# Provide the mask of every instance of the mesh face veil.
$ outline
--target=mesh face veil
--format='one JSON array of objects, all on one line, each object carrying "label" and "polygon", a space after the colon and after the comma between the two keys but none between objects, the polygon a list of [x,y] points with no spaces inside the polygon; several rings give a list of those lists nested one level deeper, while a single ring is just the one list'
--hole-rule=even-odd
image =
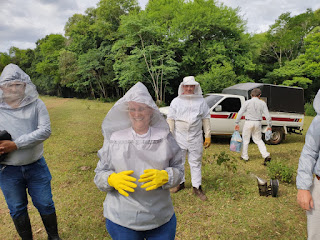
[{"label": "mesh face veil", "polygon": [[181,83],[180,83],[178,91],[178,96],[183,96],[184,94],[184,86],[186,86],[190,85],[195,86],[193,94],[188,94],[187,96],[197,97],[202,96],[202,92],[201,87],[199,83],[194,80],[196,79],[192,76],[188,76],[186,77],[185,77]]},{"label": "mesh face veil", "polygon": [[112,133],[121,130],[131,127],[135,128],[142,128],[151,126],[154,127],[169,129],[168,125],[165,119],[161,114],[158,108],[154,102],[146,87],[140,82],[138,82],[120,99],[118,100],[108,113],[102,124],[102,129],[104,137],[109,140]]},{"label": "mesh face veil", "polygon": [[23,107],[35,101],[38,97],[38,93],[35,86],[31,81],[29,76],[18,66],[14,64],[8,64],[3,70],[0,77],[0,108],[18,108]]}]

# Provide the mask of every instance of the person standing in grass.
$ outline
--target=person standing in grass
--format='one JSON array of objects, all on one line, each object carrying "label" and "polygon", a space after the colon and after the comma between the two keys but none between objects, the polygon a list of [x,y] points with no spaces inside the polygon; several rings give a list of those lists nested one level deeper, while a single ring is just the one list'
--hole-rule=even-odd
[{"label": "person standing in grass", "polygon": [[267,150],[265,144],[261,138],[262,135],[261,130],[261,124],[262,116],[264,115],[267,121],[268,126],[267,130],[271,130],[272,123],[271,120],[267,105],[264,101],[260,100],[261,94],[261,90],[258,88],[256,88],[251,91],[251,99],[246,101],[239,111],[235,123],[235,131],[239,131],[240,128],[239,123],[242,117],[245,113],[245,121],[244,126],[242,132],[243,143],[241,157],[243,160],[248,161],[249,159],[248,152],[248,148],[250,141],[251,135],[255,144],[257,144],[260,152],[264,160],[264,165],[271,161],[270,153]]},{"label": "person standing in grass", "polygon": [[[193,193],[203,201],[207,200],[207,198],[201,187],[202,181],[202,176],[201,171],[203,147],[207,148],[211,145],[210,120],[209,108],[202,95],[202,91],[200,85],[192,75],[184,78],[179,87],[178,92],[178,96],[171,102],[167,119],[170,129],[182,150],[183,154],[183,163],[184,165],[187,154],[191,173],[191,180],[193,188]],[[173,194],[185,188],[185,176],[183,173],[183,179],[177,187],[170,189]],[[203,133],[202,129],[203,128],[205,137],[205,141],[203,144]]]},{"label": "person standing in grass", "polygon": [[169,131],[169,127],[149,93],[147,89],[142,83],[138,82],[121,99],[116,102],[103,121],[102,128],[104,139],[103,147],[98,151],[99,161],[95,170],[94,182],[101,191],[108,192],[103,205],[107,231],[114,240],[157,240],[161,239],[174,240],[176,229],[176,219],[170,195],[169,189],[179,184],[183,172],[181,150]]},{"label": "person standing in grass", "polygon": [[[317,114],[310,125],[305,138],[305,144],[301,153],[298,167],[296,181],[296,185],[298,190],[297,195],[297,201],[302,209],[306,210],[307,218],[307,224],[308,240],[316,240],[320,239],[320,230],[319,226],[320,222],[320,90],[319,90],[314,100],[313,105],[315,110]],[[312,175],[315,174],[315,177]]]},{"label": "person standing in grass", "polygon": [[31,81],[29,76],[22,70],[17,65],[9,64],[3,70],[0,77],[0,130],[6,130],[11,136],[13,140],[0,140],[0,155],[8,154],[0,161],[0,186],[3,193],[16,229],[18,233],[23,240],[29,240],[33,239],[32,231],[27,209],[28,202],[27,195],[27,190],[35,206],[40,214],[50,240],[59,240],[55,207],[52,199],[51,184],[51,175],[47,165],[43,156],[43,142],[50,136],[51,132],[49,115],[45,105],[38,97],[38,93],[35,86]]}]

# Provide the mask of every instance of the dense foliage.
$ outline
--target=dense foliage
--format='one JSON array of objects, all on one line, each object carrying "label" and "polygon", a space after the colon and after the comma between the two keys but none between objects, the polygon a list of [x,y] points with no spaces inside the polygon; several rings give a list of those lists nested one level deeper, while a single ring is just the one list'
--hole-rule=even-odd
[{"label": "dense foliage", "polygon": [[120,97],[129,88],[138,81],[145,83],[159,105],[172,99],[176,94],[178,86],[184,76],[194,75],[201,85],[204,92],[220,92],[223,88],[242,82],[261,82],[301,87],[305,89],[306,101],[310,101],[320,87],[320,10],[313,11],[309,9],[304,13],[292,17],[290,13],[282,13],[266,33],[252,34],[246,33],[246,23],[240,16],[238,9],[233,9],[213,0],[149,0],[145,10],[141,10],[136,0],[100,0],[96,8],[88,8],[84,14],[74,14],[65,25],[65,35],[51,34],[37,41],[35,49],[23,50],[12,46],[9,53],[0,53],[0,71],[10,62],[16,63],[31,76],[40,93],[66,97],[97,98],[109,101]]}]

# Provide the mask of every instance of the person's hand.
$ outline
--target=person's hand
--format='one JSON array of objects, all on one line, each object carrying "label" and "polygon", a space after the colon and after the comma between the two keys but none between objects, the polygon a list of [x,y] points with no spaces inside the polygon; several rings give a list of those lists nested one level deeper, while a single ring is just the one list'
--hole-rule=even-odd
[{"label": "person's hand", "polygon": [[235,131],[239,131],[240,127],[238,124],[236,125],[235,126]]},{"label": "person's hand", "polygon": [[314,206],[313,200],[311,194],[309,190],[306,190],[298,189],[297,197],[297,201],[300,206],[305,210],[310,210],[315,207]]},{"label": "person's hand", "polygon": [[211,144],[211,137],[207,138],[205,138],[205,140],[203,144],[203,145],[205,148],[205,149],[209,147]]},{"label": "person's hand", "polygon": [[10,140],[1,140],[0,143],[0,155],[2,154],[9,153],[15,150],[17,150],[17,146],[16,146],[15,142],[14,142]]},{"label": "person's hand", "polygon": [[273,128],[269,127],[267,128],[267,132],[268,130],[272,131],[272,129]]},{"label": "person's hand", "polygon": [[126,192],[134,192],[134,188],[138,187],[137,186],[134,182],[136,181],[136,178],[128,175],[130,175],[135,172],[132,170],[126,170],[128,171],[124,171],[117,173],[113,173],[109,176],[108,181],[109,185],[113,187],[122,195],[127,197],[130,195]]},{"label": "person's hand", "polygon": [[168,181],[168,173],[164,170],[150,169],[146,169],[148,170],[144,170],[144,174],[141,175],[139,180],[137,181],[140,182],[147,182],[140,187],[142,188],[146,188],[146,191],[148,191],[156,189],[161,186],[167,183]]}]

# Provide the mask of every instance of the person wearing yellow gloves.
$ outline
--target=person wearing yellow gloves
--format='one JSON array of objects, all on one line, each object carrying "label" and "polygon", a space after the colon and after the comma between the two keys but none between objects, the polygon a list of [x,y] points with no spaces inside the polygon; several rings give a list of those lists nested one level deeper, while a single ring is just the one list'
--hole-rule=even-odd
[{"label": "person wearing yellow gloves", "polygon": [[142,240],[147,239],[154,240],[159,239],[174,240],[176,229],[176,219],[169,189],[179,185],[183,174],[182,155],[181,150],[169,130],[168,124],[162,116],[147,89],[142,83],[138,82],[111,108],[102,124],[102,130],[104,138],[103,147],[98,151],[99,161],[95,170],[94,182],[99,189],[108,193],[104,202],[104,215],[106,219],[106,229],[113,240]]},{"label": "person wearing yellow gloves", "polygon": [[[170,129],[182,150],[183,156],[183,166],[185,163],[185,159],[187,155],[191,173],[191,181],[193,188],[193,193],[199,197],[203,201],[207,200],[207,198],[201,187],[202,182],[201,167],[202,161],[203,145],[206,149],[211,145],[210,119],[209,108],[202,95],[202,91],[200,85],[192,75],[184,78],[179,87],[178,92],[178,97],[172,100],[167,117],[167,121],[170,127]],[[178,186],[171,189],[171,192],[175,193],[185,188],[185,178],[184,174],[182,180]],[[203,144],[203,133],[204,131],[205,140]]]}]

